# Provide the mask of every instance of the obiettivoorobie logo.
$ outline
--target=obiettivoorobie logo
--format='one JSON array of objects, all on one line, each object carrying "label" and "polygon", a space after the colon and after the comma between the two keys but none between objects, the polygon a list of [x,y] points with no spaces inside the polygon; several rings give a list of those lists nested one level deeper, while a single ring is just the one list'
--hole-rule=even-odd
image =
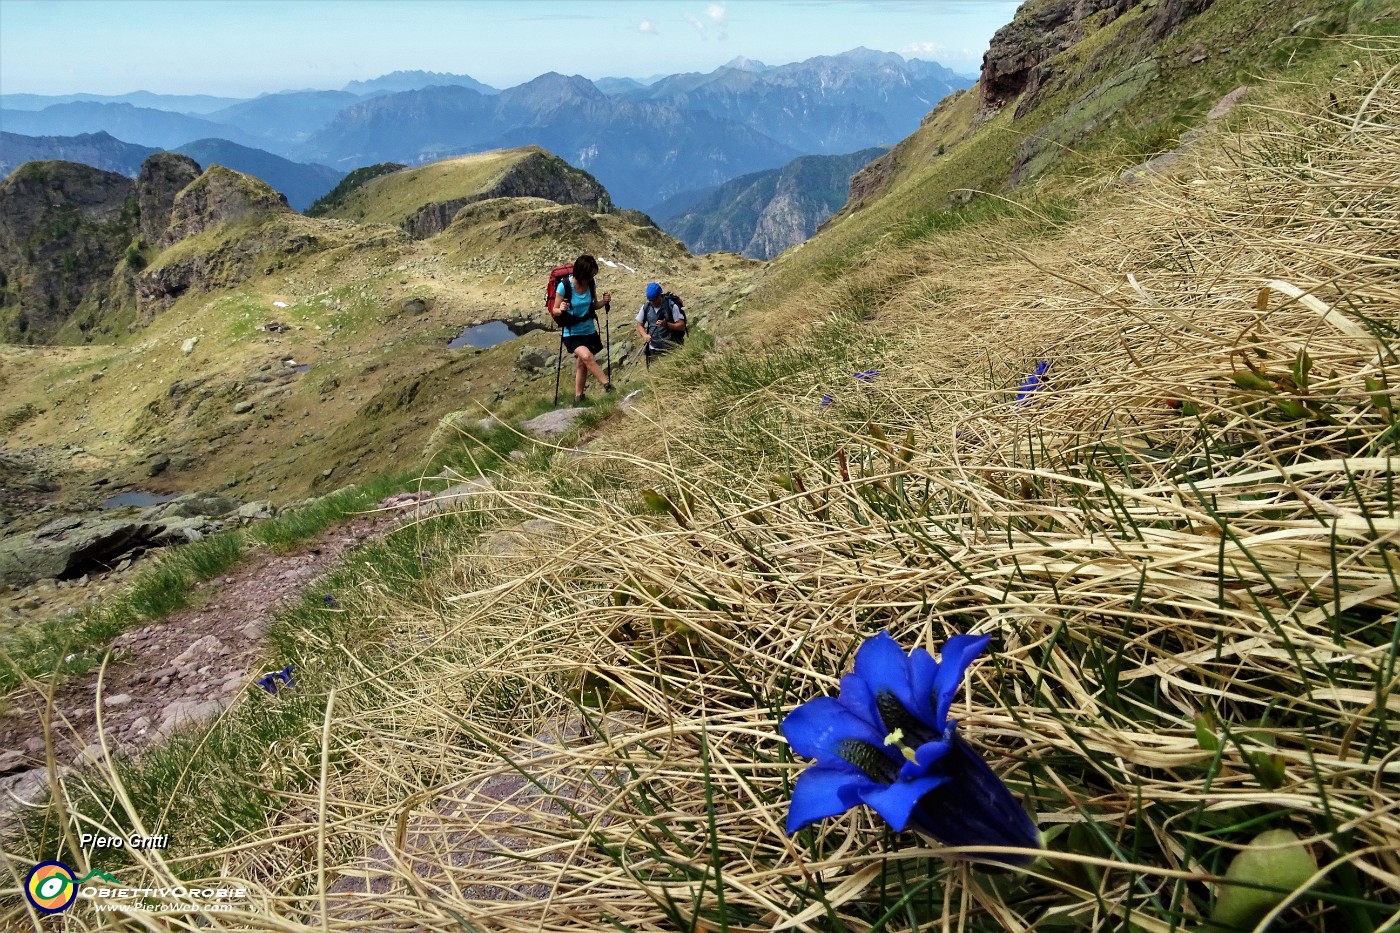
[{"label": "obiettivoorobie logo", "polygon": [[31,905],[42,913],[51,914],[65,910],[77,899],[79,886],[94,877],[116,884],[120,883],[111,875],[94,869],[81,878],[77,878],[70,867],[59,861],[45,861],[35,865],[26,878],[25,894]]},{"label": "obiettivoorobie logo", "polygon": [[154,913],[219,912],[233,910],[231,901],[247,898],[247,889],[240,886],[229,887],[179,884],[137,888],[127,887],[111,874],[94,868],[80,878],[67,864],[60,861],[47,861],[36,864],[25,879],[25,897],[34,908],[44,914],[54,914],[67,910],[79,898],[90,901],[97,910],[141,911]]}]

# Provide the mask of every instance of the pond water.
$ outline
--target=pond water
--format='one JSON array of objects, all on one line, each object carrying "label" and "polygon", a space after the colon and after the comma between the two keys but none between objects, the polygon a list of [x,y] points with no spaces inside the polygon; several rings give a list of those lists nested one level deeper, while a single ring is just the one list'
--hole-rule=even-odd
[{"label": "pond water", "polygon": [[105,509],[121,508],[130,506],[145,507],[171,501],[178,498],[179,493],[163,494],[140,490],[132,490],[112,496],[101,501],[101,507]]},{"label": "pond water", "polygon": [[522,335],[532,330],[543,329],[540,325],[531,325],[517,326],[502,320],[493,320],[465,328],[458,336],[449,342],[448,348],[453,349],[468,346],[485,349]]}]

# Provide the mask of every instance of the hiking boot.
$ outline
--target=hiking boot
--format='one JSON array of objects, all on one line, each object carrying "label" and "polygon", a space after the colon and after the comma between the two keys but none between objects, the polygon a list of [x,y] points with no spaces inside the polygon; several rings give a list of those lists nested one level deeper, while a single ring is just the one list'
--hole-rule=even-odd
[{"label": "hiking boot", "polygon": [[586,395],[582,394],[574,396],[574,402],[575,406],[583,404],[586,400]]},{"label": "hiking boot", "polygon": [[612,393],[615,389],[614,385],[610,381],[603,386],[605,393]]}]

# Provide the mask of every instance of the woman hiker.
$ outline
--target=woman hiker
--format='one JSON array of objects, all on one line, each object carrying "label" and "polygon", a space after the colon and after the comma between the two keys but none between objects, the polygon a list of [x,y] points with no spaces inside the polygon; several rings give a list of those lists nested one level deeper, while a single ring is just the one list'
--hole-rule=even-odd
[{"label": "woman hiker", "polygon": [[555,316],[563,326],[562,337],[565,348],[576,357],[575,403],[584,401],[587,376],[590,372],[607,392],[612,392],[614,387],[594,357],[604,348],[597,326],[595,310],[610,303],[610,292],[595,296],[596,275],[599,267],[593,256],[585,254],[575,260],[572,274],[556,287],[556,294],[565,301],[555,305],[561,313]]}]

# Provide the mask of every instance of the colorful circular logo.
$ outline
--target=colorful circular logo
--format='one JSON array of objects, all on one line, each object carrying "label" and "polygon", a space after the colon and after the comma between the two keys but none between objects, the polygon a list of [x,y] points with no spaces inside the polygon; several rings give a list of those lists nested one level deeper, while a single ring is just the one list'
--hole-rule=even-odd
[{"label": "colorful circular logo", "polygon": [[41,912],[50,914],[61,912],[70,906],[77,897],[77,884],[72,870],[60,861],[46,861],[35,865],[26,878],[25,893],[30,903]]}]

